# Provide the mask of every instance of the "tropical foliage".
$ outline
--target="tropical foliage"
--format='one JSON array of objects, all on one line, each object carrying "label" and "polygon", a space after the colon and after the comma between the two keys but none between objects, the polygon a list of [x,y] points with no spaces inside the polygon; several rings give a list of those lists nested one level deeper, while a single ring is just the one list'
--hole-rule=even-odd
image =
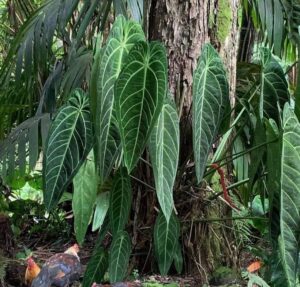
[{"label": "tropical foliage", "polygon": [[[76,239],[82,245],[92,217],[92,231],[99,230],[97,243],[83,279],[83,286],[90,286],[93,281],[100,282],[108,269],[111,282],[118,282],[126,277],[132,246],[127,225],[130,218],[134,190],[132,179],[142,161],[153,173],[156,194],[160,207],[153,229],[154,252],[160,273],[166,276],[173,263],[178,273],[183,269],[183,258],[180,237],[180,224],[175,207],[173,191],[187,167],[186,163],[178,169],[180,152],[180,121],[178,110],[168,89],[168,63],[165,47],[160,42],[147,42],[141,25],[143,1],[109,1],[50,0],[41,3],[25,1],[23,6],[15,6],[19,16],[12,31],[2,29],[0,36],[12,40],[0,69],[0,139],[0,175],[8,182],[35,169],[38,159],[43,157],[43,202],[51,214],[67,191],[73,190],[72,204]],[[253,220],[252,224],[266,236],[275,262],[270,262],[264,280],[274,286],[299,286],[299,232],[300,224],[299,139],[300,84],[296,89],[290,89],[285,72],[272,51],[278,56],[289,55],[291,60],[299,55],[298,15],[300,10],[299,4],[289,1],[260,1],[244,1],[244,12],[252,16],[254,24],[262,30],[267,39],[267,45],[259,49],[258,59],[239,65],[237,76],[237,102],[230,112],[228,80],[226,70],[219,55],[212,45],[204,44],[193,77],[193,103],[192,107],[193,155],[189,158],[194,168],[192,186],[210,189],[216,169],[220,175],[224,201],[232,210],[232,214],[249,216],[257,211],[256,205],[260,202],[260,215],[267,218],[267,232]],[[238,194],[230,199],[224,178],[225,165],[235,176],[234,187]],[[113,235],[108,255],[101,244],[108,230]],[[112,3],[117,16],[112,23],[108,23]],[[251,280],[260,280],[250,274]],[[218,147],[212,152],[214,143]]]}]

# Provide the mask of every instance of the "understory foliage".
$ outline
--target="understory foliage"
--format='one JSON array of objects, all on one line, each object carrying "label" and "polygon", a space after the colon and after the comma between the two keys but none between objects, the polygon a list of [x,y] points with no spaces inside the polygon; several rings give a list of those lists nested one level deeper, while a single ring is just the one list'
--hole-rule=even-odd
[{"label": "understory foliage", "polygon": [[[73,186],[72,208],[74,215],[74,227],[77,241],[83,245],[89,224],[92,220],[92,230],[100,232],[83,280],[84,287],[101,280],[108,269],[111,282],[122,281],[127,275],[132,243],[127,226],[134,194],[132,179],[140,162],[144,161],[153,173],[156,195],[160,206],[153,229],[154,253],[160,273],[166,276],[173,264],[179,274],[183,268],[183,258],[180,236],[181,226],[173,198],[173,188],[183,173],[178,167],[180,150],[180,122],[178,110],[168,89],[168,61],[165,48],[160,42],[147,42],[141,25],[143,1],[104,1],[50,0],[43,3],[29,15],[25,15],[0,71],[0,128],[0,169],[1,175],[8,183],[17,171],[21,176],[35,169],[38,158],[43,157],[43,186],[44,204],[49,212],[53,212],[66,192]],[[212,45],[204,44],[193,77],[193,102],[192,111],[193,133],[193,154],[181,168],[185,171],[188,160],[194,164],[192,185],[207,188],[213,181],[213,174],[218,170],[225,202],[232,210],[232,216],[253,215],[256,211],[267,223],[264,231],[260,221],[251,224],[265,236],[270,248],[268,263],[263,278],[273,286],[299,286],[299,273],[300,183],[299,179],[300,167],[300,124],[296,115],[298,103],[291,94],[284,70],[268,48],[262,47],[255,62],[239,64],[237,78],[237,103],[232,112],[229,101],[229,88],[226,71],[219,55]],[[226,187],[222,166],[229,166],[234,176],[233,188],[235,192],[231,201]],[[118,15],[107,29],[107,22],[112,3],[117,14],[126,14],[128,9],[134,20]],[[101,244],[108,230],[112,236],[112,244],[106,250]],[[268,25],[263,16],[261,3],[258,7],[263,27]],[[217,148],[212,154],[212,148],[218,137]],[[270,27],[274,40],[279,37]],[[279,11],[276,3],[274,0],[274,11]],[[275,45],[275,53],[281,48]]]}]

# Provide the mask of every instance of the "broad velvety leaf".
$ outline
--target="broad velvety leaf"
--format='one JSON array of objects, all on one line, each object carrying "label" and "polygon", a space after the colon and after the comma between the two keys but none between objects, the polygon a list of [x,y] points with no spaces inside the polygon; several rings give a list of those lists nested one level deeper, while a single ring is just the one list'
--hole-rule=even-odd
[{"label": "broad velvety leaf", "polygon": [[149,149],[155,180],[156,191],[161,208],[168,222],[169,221],[173,208],[173,187],[176,175],[179,155],[179,121],[176,109],[174,103],[167,97],[163,106],[162,110],[150,136]]},{"label": "broad velvety leaf", "polygon": [[155,252],[158,263],[159,268],[161,275],[166,275],[168,272],[173,261],[175,249],[178,242],[179,234],[179,223],[177,218],[173,213],[168,223],[162,212],[158,216],[155,223],[154,230],[154,244]]},{"label": "broad velvety leaf", "polygon": [[113,185],[112,189],[110,193],[110,203],[109,214],[111,227],[113,235],[117,234],[118,231],[123,230],[128,220],[131,205],[132,195],[131,188],[130,179],[125,168],[122,168],[114,177],[113,181]]},{"label": "broad velvety leaf", "polygon": [[[101,61],[98,67],[99,71],[99,76],[97,86],[97,97],[96,128],[95,128],[97,143],[97,162],[100,178],[100,182],[102,183],[110,173],[119,151],[119,141],[118,134],[110,129],[115,129],[111,122],[113,113],[114,93],[114,86],[115,82],[118,77],[130,50],[136,42],[144,40],[144,35],[141,26],[135,22],[126,20],[123,16],[118,16],[115,21],[105,48],[102,52]],[[98,73],[96,68],[94,72]]]},{"label": "broad velvety leaf", "polygon": [[130,238],[127,232],[123,231],[121,231],[116,234],[116,236],[113,241],[110,249],[109,260],[109,270],[110,282],[114,283],[115,282],[119,282],[123,280],[126,275],[130,255],[131,251],[131,245]]},{"label": "broad velvety leaf", "polygon": [[144,149],[153,127],[161,111],[166,92],[167,82],[167,64],[165,48],[159,43],[155,42],[148,44],[144,42],[139,42],[132,48],[122,71],[120,74],[115,86],[116,107],[117,117],[123,150],[124,150],[124,161],[129,173],[134,168],[140,156]]},{"label": "broad velvety leaf", "polygon": [[76,238],[78,243],[82,244],[92,215],[97,193],[97,188],[98,182],[95,167],[93,153],[91,152],[84,164],[81,167],[76,175],[73,180],[74,191],[72,203],[72,207],[74,215],[74,226]]},{"label": "broad velvety leaf", "polygon": [[259,106],[259,115],[261,119],[265,116],[268,118],[272,118],[278,122],[279,120],[279,107],[283,108],[284,104],[289,101],[289,97],[288,86],[283,70],[279,64],[272,56],[270,52],[267,48],[262,48],[260,51],[261,60],[262,64],[261,83],[261,90]]},{"label": "broad velvety leaf", "polygon": [[229,97],[229,93],[228,84],[225,71],[221,60],[218,54],[210,44],[206,44],[203,49],[201,56],[198,61],[197,67],[194,73],[193,80],[193,143],[197,180],[199,184],[202,179],[210,150],[219,128],[220,122],[223,116],[225,107]]},{"label": "broad velvety leaf", "polygon": [[93,223],[92,227],[92,231],[94,231],[100,228],[100,230],[103,223],[107,213],[109,206],[109,192],[101,192],[97,197],[96,203],[96,207],[94,215]]},{"label": "broad velvety leaf", "polygon": [[45,152],[43,173],[44,183],[44,199],[46,207],[50,210],[57,204],[64,191],[75,175],[86,158],[91,149],[93,144],[92,127],[90,117],[90,112],[88,108],[88,98],[81,90],[77,90],[72,93],[68,102],[59,111],[51,126]]},{"label": "broad velvety leaf", "polygon": [[93,282],[100,283],[101,283],[102,280],[104,275],[107,270],[108,266],[108,255],[106,251],[101,247],[97,246],[87,266],[87,268],[85,272],[82,284],[83,287],[91,287]]},{"label": "broad velvety leaf", "polygon": [[282,151],[281,198],[280,228],[281,230],[281,253],[282,261],[289,287],[297,286],[299,271],[299,252],[300,240],[299,236],[300,224],[300,173],[300,125],[297,118],[287,103],[284,108],[283,123],[284,132],[283,135]]}]

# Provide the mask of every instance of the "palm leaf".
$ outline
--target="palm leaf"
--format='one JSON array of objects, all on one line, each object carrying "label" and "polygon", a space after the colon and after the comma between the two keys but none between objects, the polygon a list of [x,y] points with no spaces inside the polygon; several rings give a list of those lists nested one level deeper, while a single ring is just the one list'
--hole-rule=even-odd
[{"label": "palm leaf", "polygon": [[[47,138],[50,121],[50,114],[40,114],[29,119],[24,122],[17,127],[9,134],[7,138],[0,143],[0,172],[1,176],[6,177],[12,178],[17,168],[23,175],[26,171],[30,171],[34,169],[41,148],[39,142],[40,134],[43,142]],[[25,168],[29,164],[29,169]],[[29,159],[26,157],[29,156]]]}]

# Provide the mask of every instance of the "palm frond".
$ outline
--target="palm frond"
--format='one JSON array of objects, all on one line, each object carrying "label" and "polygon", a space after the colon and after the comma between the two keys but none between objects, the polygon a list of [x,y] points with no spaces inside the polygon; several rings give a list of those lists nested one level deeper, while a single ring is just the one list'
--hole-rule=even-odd
[{"label": "palm frond", "polygon": [[[252,17],[252,21],[260,27],[264,37],[266,35],[269,46],[277,56],[286,55],[288,49],[289,53],[294,51],[292,59],[296,58],[295,50],[288,48],[288,47],[297,45],[299,38],[298,26],[300,25],[300,5],[299,1],[293,0],[252,0],[249,5],[246,0],[243,3],[245,11]],[[256,20],[260,18],[260,22]],[[291,54],[288,55],[291,59]]]},{"label": "palm frond", "polygon": [[50,114],[41,114],[28,119],[14,129],[4,141],[0,142],[0,174],[3,178],[10,177],[18,170],[21,175],[30,170],[34,169],[40,151],[39,138],[41,137],[43,143],[45,144],[50,124]]}]

